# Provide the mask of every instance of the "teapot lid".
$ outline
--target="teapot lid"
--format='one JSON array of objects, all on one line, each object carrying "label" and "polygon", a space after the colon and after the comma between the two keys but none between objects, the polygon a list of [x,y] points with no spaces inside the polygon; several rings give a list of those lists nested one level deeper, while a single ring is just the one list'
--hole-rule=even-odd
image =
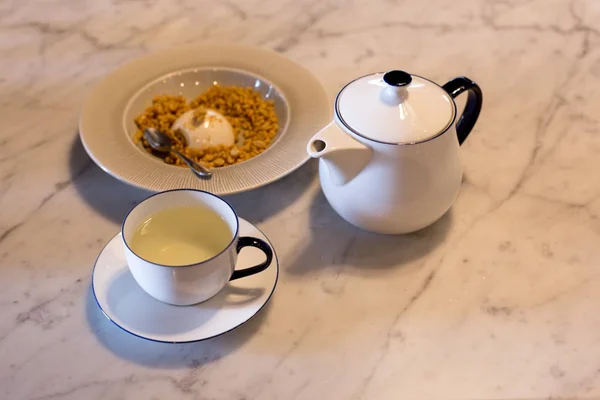
[{"label": "teapot lid", "polygon": [[424,78],[396,70],[385,73],[377,73],[361,77],[351,82],[342,89],[337,97],[335,107],[339,119],[348,129],[362,137],[386,144],[405,144],[416,143],[428,140],[445,131],[452,123],[456,114],[454,102],[448,93],[436,84]]}]

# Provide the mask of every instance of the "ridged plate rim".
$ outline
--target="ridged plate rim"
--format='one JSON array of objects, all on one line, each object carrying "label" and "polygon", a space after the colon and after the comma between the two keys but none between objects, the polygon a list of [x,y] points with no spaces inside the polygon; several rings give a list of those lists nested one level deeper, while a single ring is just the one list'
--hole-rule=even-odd
[{"label": "ridged plate rim", "polygon": [[[218,195],[228,195],[255,189],[273,182],[293,172],[309,159],[305,149],[310,138],[331,120],[332,108],[328,97],[320,82],[310,71],[288,58],[273,51],[257,47],[231,44],[203,44],[178,47],[147,54],[128,63],[111,73],[96,86],[83,104],[79,125],[80,138],[88,154],[97,165],[112,176],[128,184],[154,192],[185,188],[205,190]],[[266,152],[243,163],[222,169],[215,169],[212,179],[207,180],[198,179],[187,169],[156,162],[134,146],[123,131],[122,122],[123,111],[132,96],[142,87],[158,77],[177,71],[197,67],[233,68],[264,77],[280,89],[288,102],[291,112],[289,124],[282,137]]]}]

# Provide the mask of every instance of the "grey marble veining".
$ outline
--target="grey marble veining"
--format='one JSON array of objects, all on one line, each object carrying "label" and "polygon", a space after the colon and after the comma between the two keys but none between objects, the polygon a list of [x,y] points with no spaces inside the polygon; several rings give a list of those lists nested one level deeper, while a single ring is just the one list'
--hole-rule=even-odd
[{"label": "grey marble veining", "polygon": [[[166,1],[136,0],[22,2],[7,0],[0,2],[0,275],[0,398],[5,399],[374,399],[503,399],[596,398],[600,396],[600,178],[600,3],[594,0],[338,1]],[[477,80],[484,92],[484,108],[478,125],[463,147],[464,183],[456,204],[444,218],[424,231],[396,238],[366,234],[344,223],[330,208],[320,191],[314,162],[268,187],[229,198],[241,216],[257,224],[272,239],[281,258],[282,271],[278,288],[269,306],[247,325],[222,337],[198,344],[168,345],[143,341],[120,331],[100,314],[89,291],[91,267],[103,244],[116,233],[125,211],[148,194],[109,177],[88,158],[76,136],[80,105],[92,86],[121,64],[152,50],[199,41],[226,41],[264,46],[282,52],[315,72],[331,96],[347,81],[364,73],[399,68],[444,82],[458,74]]]}]

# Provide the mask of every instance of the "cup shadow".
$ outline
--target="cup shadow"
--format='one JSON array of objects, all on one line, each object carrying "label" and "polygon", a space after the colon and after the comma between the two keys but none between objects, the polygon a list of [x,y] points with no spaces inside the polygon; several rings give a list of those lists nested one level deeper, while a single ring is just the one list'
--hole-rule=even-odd
[{"label": "cup shadow", "polygon": [[[128,211],[134,206],[152,194],[152,192],[131,186],[118,180],[102,170],[93,162],[87,154],[77,132],[71,146],[69,167],[74,186],[79,196],[90,206],[106,218],[116,223],[120,223]],[[315,162],[308,162],[291,174],[279,180],[261,188],[238,194],[223,197],[230,203],[239,215],[254,224],[258,223],[276,214],[293,202],[305,191],[315,177],[317,165]]]},{"label": "cup shadow", "polygon": [[389,235],[370,233],[354,226],[347,222],[332,209],[320,190],[313,200],[309,210],[310,216],[309,221],[310,239],[298,253],[297,257],[289,265],[286,272],[299,275],[313,272],[325,268],[333,268],[339,273],[345,270],[358,269],[375,271],[381,269],[399,267],[424,257],[430,253],[442,243],[450,230],[452,223],[452,209],[433,224],[419,231],[402,235]]},{"label": "cup shadow", "polygon": [[[134,331],[157,335],[170,335],[192,331],[209,322],[219,309],[230,306],[240,306],[251,302],[261,296],[264,292],[264,288],[244,288],[227,285],[216,296],[205,302],[198,305],[181,307],[176,307],[164,304],[150,296],[139,287],[129,269],[124,268],[122,273],[112,281],[108,289],[106,299],[108,308],[118,321],[128,321],[128,326]],[[146,305],[147,310],[140,310],[140,305]]]},{"label": "cup shadow", "polygon": [[177,344],[154,342],[134,336],[124,331],[111,322],[102,312],[96,303],[90,286],[86,304],[86,318],[90,329],[100,344],[106,349],[119,358],[141,365],[153,368],[199,368],[217,361],[238,349],[259,331],[269,312],[270,302],[256,315],[247,322],[235,329],[220,336],[198,342]]},{"label": "cup shadow", "polygon": [[[198,313],[194,314],[194,318],[190,318],[188,307],[174,307],[161,303],[150,296],[142,290],[135,290],[137,284],[128,268],[111,283],[107,293],[107,307],[117,320],[128,321],[129,327],[134,331],[157,335],[170,335],[190,331],[207,323],[217,311],[217,307],[198,307]],[[139,310],[141,304],[146,305],[145,309]]]},{"label": "cup shadow", "polygon": [[230,285],[228,285],[223,288],[219,294],[224,294],[220,299],[229,306],[235,305],[239,306],[250,303],[262,296],[265,291],[265,288],[247,288],[237,287]]}]

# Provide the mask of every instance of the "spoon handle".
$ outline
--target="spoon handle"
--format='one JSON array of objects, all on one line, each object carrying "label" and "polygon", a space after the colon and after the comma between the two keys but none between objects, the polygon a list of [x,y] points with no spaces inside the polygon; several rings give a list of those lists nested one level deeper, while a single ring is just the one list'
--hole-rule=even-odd
[{"label": "spoon handle", "polygon": [[212,176],[212,172],[201,165],[197,163],[180,152],[176,150],[171,151],[184,161],[190,168],[195,175],[201,178],[207,178]]}]

